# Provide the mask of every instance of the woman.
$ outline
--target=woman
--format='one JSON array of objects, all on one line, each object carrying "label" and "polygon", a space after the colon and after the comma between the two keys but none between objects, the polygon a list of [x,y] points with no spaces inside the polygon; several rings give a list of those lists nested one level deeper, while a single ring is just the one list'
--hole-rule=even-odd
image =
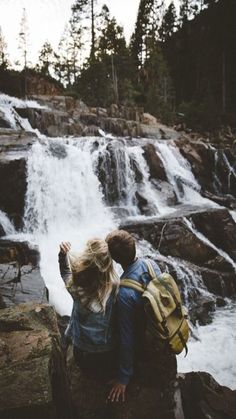
[{"label": "woman", "polygon": [[114,364],[116,340],[114,330],[114,305],[119,285],[119,280],[114,270],[111,256],[109,252],[107,243],[103,240],[97,239],[92,239],[87,242],[85,249],[81,255],[75,258],[70,255],[71,244],[67,242],[62,242],[60,246],[59,263],[61,275],[68,289],[74,300],[72,313],[69,324],[66,331],[66,337],[70,339],[73,345],[74,355],[77,364],[88,372],[107,379],[114,375]]}]

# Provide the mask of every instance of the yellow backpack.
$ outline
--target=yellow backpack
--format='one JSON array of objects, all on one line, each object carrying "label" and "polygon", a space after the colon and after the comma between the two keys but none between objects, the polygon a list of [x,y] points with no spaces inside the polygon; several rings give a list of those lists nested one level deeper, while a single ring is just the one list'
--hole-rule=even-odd
[{"label": "yellow backpack", "polygon": [[177,285],[171,275],[164,273],[157,277],[153,267],[150,261],[146,261],[146,262],[151,280],[147,286],[143,285],[136,281],[131,279],[122,279],[120,286],[127,287],[141,292],[144,300],[144,306],[147,318],[147,328],[153,336],[164,341],[168,342],[173,353],[180,354],[185,347],[186,355],[188,351],[187,347],[187,343],[189,335],[189,327],[187,319],[187,311],[182,305],[180,293]]}]

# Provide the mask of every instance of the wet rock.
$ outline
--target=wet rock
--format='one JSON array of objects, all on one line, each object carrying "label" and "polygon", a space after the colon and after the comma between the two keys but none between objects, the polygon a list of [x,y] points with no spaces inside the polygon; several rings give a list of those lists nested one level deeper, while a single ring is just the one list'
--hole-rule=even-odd
[{"label": "wet rock", "polygon": [[231,195],[228,194],[224,195],[218,195],[211,193],[207,191],[203,191],[202,195],[208,199],[212,200],[213,201],[222,206],[224,206],[230,209],[236,209],[236,198]]},{"label": "wet rock", "polygon": [[193,302],[193,303],[190,308],[189,313],[190,318],[194,325],[198,321],[200,325],[205,325],[211,322],[212,320],[212,315],[215,310],[216,306],[216,300],[213,296],[207,295],[199,295]]},{"label": "wet rock", "polygon": [[231,256],[234,261],[236,261],[236,225],[232,217],[229,212],[225,209],[213,209],[211,210],[195,214],[191,217],[197,229],[207,237],[217,247],[225,251]]},{"label": "wet rock", "polygon": [[231,273],[220,272],[215,270],[207,269],[202,269],[201,272],[202,278],[204,283],[209,291],[214,294],[218,296],[224,297],[231,297],[235,295],[236,295],[236,277],[235,272]]},{"label": "wet rock", "polygon": [[70,419],[71,415],[70,396],[69,397],[67,378],[64,361],[61,349],[61,344],[55,311],[51,306],[35,304],[23,304],[12,308],[0,310],[0,413],[1,419],[30,419],[33,417],[37,419]]},{"label": "wet rock", "polygon": [[5,235],[5,231],[1,223],[0,224],[0,237],[6,236]]},{"label": "wet rock", "polygon": [[30,247],[27,242],[17,242],[6,240],[0,240],[0,293],[2,296],[2,300],[7,307],[16,304],[34,301],[40,302],[47,302],[47,293],[44,282],[41,276],[38,264],[39,262],[39,253],[37,248]]},{"label": "wet rock", "polygon": [[180,374],[178,379],[181,395],[183,416],[180,418],[187,419],[202,419],[206,418],[217,419],[234,419],[236,410],[236,391],[233,391],[226,387],[219,385],[210,374],[203,372],[193,372],[185,374]]},{"label": "wet rock", "polygon": [[193,172],[198,181],[204,190],[207,190],[214,193],[214,181],[213,177],[214,173],[214,166],[215,162],[214,158],[214,154],[208,145],[202,142],[198,142],[190,141],[188,137],[180,139],[177,143],[179,149],[182,154],[189,162],[191,166]]},{"label": "wet rock", "polygon": [[0,160],[0,194],[1,198],[0,207],[1,210],[8,214],[9,218],[13,220],[16,227],[18,228],[22,226],[22,219],[24,211],[25,197],[27,185],[26,176],[26,160],[23,158],[15,160]]},{"label": "wet rock", "polygon": [[165,181],[167,180],[165,169],[162,161],[156,152],[154,145],[149,143],[143,147],[144,151],[144,156],[147,162],[149,168],[150,174],[150,178],[159,179]]},{"label": "wet rock", "polygon": [[138,207],[142,215],[143,214],[150,215],[150,210],[147,199],[139,192],[137,190],[135,194],[137,201]]},{"label": "wet rock", "polygon": [[137,223],[127,223],[126,225],[122,225],[123,228],[131,233],[137,234],[140,238],[148,241],[164,255],[170,255],[174,257],[186,260],[196,265],[208,267],[214,266],[216,270],[224,272],[231,272],[233,269],[232,265],[226,260],[224,258],[220,258],[216,250],[215,250],[206,243],[201,240],[189,229],[184,221],[180,218],[175,218],[171,219],[170,217],[163,220],[149,220]]}]

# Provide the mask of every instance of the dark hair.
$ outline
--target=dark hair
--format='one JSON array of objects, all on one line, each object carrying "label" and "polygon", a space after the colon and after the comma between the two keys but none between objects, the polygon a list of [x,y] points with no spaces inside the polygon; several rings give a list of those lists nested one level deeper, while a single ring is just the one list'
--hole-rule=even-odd
[{"label": "dark hair", "polygon": [[116,230],[108,234],[106,238],[111,256],[115,261],[123,266],[127,266],[133,262],[135,258],[136,254],[136,250],[135,241],[133,237],[127,231],[121,230]]}]

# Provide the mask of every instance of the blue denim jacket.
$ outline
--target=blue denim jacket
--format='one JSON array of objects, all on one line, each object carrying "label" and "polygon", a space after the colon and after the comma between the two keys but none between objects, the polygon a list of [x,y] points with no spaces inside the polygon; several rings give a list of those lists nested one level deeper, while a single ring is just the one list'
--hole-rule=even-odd
[{"label": "blue denim jacket", "polygon": [[[113,292],[107,302],[105,312],[93,312],[82,305],[79,300],[74,299],[72,312],[68,326],[66,330],[66,335],[78,349],[87,352],[104,352],[113,349],[116,343],[115,340],[113,322],[114,324],[114,310],[115,296]],[[71,271],[67,256],[63,253],[59,253],[59,265],[61,276],[65,283],[71,278]]]},{"label": "blue denim jacket", "polygon": [[[118,380],[122,383],[127,385],[133,373],[134,356],[135,350],[135,346],[141,344],[138,338],[140,337],[140,329],[143,327],[142,320],[145,316],[141,294],[137,291],[126,287],[120,287],[117,299],[118,316],[118,320],[120,339],[120,358],[119,371]],[[122,275],[121,278],[129,278],[146,285],[150,280],[147,266],[144,259],[136,259]],[[157,264],[151,260],[154,269],[157,275],[162,274]]]}]

